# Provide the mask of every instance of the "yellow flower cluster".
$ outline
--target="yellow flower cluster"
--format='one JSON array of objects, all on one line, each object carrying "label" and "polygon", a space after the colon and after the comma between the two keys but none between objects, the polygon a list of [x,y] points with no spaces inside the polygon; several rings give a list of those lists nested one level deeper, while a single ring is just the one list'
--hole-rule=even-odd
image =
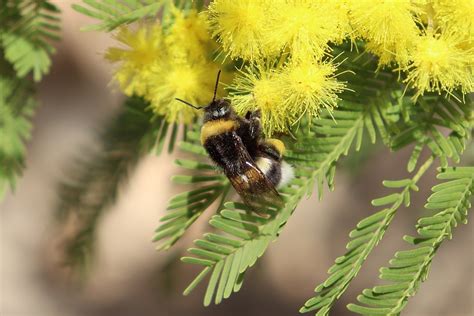
[{"label": "yellow flower cluster", "polygon": [[319,58],[329,49],[328,42],[340,43],[345,37],[350,27],[348,23],[347,8],[344,1],[330,0],[244,0],[240,1],[224,0],[218,0],[211,3],[208,10],[209,19],[213,34],[222,45],[224,52],[232,58],[241,58],[245,60],[253,61],[264,58],[271,58],[288,48],[295,55],[305,58],[309,55]]},{"label": "yellow flower cluster", "polygon": [[[339,101],[338,94],[345,90],[345,83],[337,81],[338,65],[332,58],[331,48],[347,39],[357,44],[364,41],[365,49],[379,57],[379,67],[394,67],[405,75],[400,77],[408,86],[416,89],[415,98],[426,92],[450,93],[457,89],[466,94],[474,91],[474,0],[214,0],[202,14],[193,9],[182,10],[172,7],[164,22],[165,28],[159,22],[120,29],[116,37],[123,47],[110,48],[106,56],[110,61],[120,63],[114,77],[126,95],[141,95],[150,101],[152,109],[172,122],[190,123],[197,113],[194,109],[173,99],[177,97],[197,105],[204,105],[211,100],[216,73],[220,68],[229,69],[221,64],[225,61],[240,65],[231,84],[227,86],[231,102],[240,114],[257,109],[261,109],[263,129],[267,136],[281,132],[286,132],[304,116],[317,117],[323,109],[332,110]],[[217,62],[217,57],[223,57],[224,61]],[[223,79],[232,75],[224,73]]]},{"label": "yellow flower cluster", "polygon": [[350,31],[347,7],[344,1],[328,0],[244,0],[240,1],[224,0],[216,0],[211,3],[208,9],[209,24],[217,41],[221,44],[224,54],[232,59],[242,59],[251,65],[239,72],[229,88],[231,101],[238,112],[242,114],[250,110],[261,109],[264,132],[268,135],[278,132],[287,132],[290,126],[296,124],[305,115],[315,117],[324,107],[330,110],[337,105],[338,98],[336,94],[344,90],[344,84],[336,80],[336,68],[332,62],[327,60],[330,50],[330,43],[340,44]]},{"label": "yellow flower cluster", "polygon": [[335,75],[336,68],[335,64],[310,61],[287,62],[283,67],[273,67],[269,65],[259,64],[252,65],[247,67],[237,75],[230,87],[231,91],[230,97],[235,108],[241,114],[260,108],[262,115],[261,119],[264,133],[269,136],[276,132],[287,132],[290,126],[297,123],[305,115],[312,117],[317,116],[323,107],[330,110],[337,105],[338,99],[337,94],[345,89],[344,84],[336,80]]},{"label": "yellow flower cluster", "polygon": [[172,23],[169,28],[164,29],[158,21],[151,25],[140,25],[134,30],[128,27],[121,28],[116,37],[125,47],[119,48],[115,47],[108,50],[105,57],[110,61],[120,63],[114,77],[126,95],[140,95],[151,102],[151,107],[156,114],[163,115],[171,122],[190,123],[194,117],[198,114],[196,110],[175,100],[176,96],[194,104],[207,104],[212,97],[215,80],[219,67],[213,60],[212,55],[216,43],[210,38],[205,18],[193,9],[185,14],[174,7],[172,14]]},{"label": "yellow flower cluster", "polygon": [[348,4],[350,11],[350,21],[354,28],[357,37],[364,39],[367,43],[367,49],[380,57],[379,63],[382,65],[389,64],[396,57],[397,62],[404,64],[408,61],[408,48],[414,41],[418,34],[418,29],[416,23],[416,13],[420,10],[417,6],[413,4],[411,0],[395,0],[391,1],[377,0],[350,0]]},{"label": "yellow flower cluster", "polygon": [[468,0],[347,0],[351,24],[354,30],[354,36],[366,40],[366,49],[379,56],[379,65],[383,66],[394,63],[399,65],[398,70],[402,70],[406,75],[404,81],[411,87],[416,88],[415,99],[425,92],[450,93],[457,88],[464,93],[471,93],[474,89],[474,1]]},{"label": "yellow flower cluster", "polygon": [[455,89],[459,87],[463,94],[471,93],[474,89],[474,52],[472,48],[465,50],[461,48],[463,42],[456,37],[456,35],[447,33],[439,35],[429,33],[420,36],[412,53],[411,58],[411,63],[405,68],[408,74],[405,81],[409,83],[417,89],[416,97],[423,94],[424,91],[433,91],[450,93]]}]

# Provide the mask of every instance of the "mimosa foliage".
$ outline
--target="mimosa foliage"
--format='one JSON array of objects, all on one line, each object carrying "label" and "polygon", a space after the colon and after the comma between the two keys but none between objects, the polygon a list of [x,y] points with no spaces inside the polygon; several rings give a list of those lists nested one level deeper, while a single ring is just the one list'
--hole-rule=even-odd
[{"label": "mimosa foliage", "polygon": [[91,25],[81,28],[85,31],[96,30],[103,30],[110,31],[123,24],[128,24],[140,19],[156,15],[163,5],[163,0],[158,1],[152,0],[129,0],[119,1],[97,0],[84,0],[82,5],[74,4],[72,6],[76,11],[101,21],[97,24]]},{"label": "mimosa foliage", "polygon": [[0,201],[8,187],[14,189],[17,176],[21,174],[24,166],[26,150],[25,144],[29,139],[31,132],[31,125],[30,121],[37,103],[35,99],[35,88],[32,81],[38,82],[49,71],[51,64],[50,56],[55,50],[51,43],[59,38],[59,9],[50,2],[42,0],[36,1],[5,0],[1,2],[0,15],[0,104]]},{"label": "mimosa foliage", "polygon": [[92,152],[84,151],[59,187],[60,202],[57,206],[57,213],[59,217],[63,221],[72,215],[77,219],[79,228],[66,245],[65,264],[82,269],[86,268],[93,253],[97,225],[104,212],[116,199],[120,185],[124,183],[142,156],[149,152],[154,152],[158,154],[162,151],[169,130],[171,130],[168,150],[172,152],[177,135],[177,124],[170,126],[161,118],[153,116],[150,112],[145,110],[149,104],[141,98],[129,98],[125,102],[123,111],[116,116],[102,133],[98,150]]},{"label": "mimosa foliage", "polygon": [[415,237],[405,235],[404,239],[414,247],[410,249],[396,252],[393,259],[389,261],[391,267],[384,267],[380,269],[380,278],[390,282],[389,284],[376,286],[371,289],[366,289],[357,298],[359,304],[348,304],[349,310],[364,315],[395,315],[400,313],[407,303],[408,299],[416,294],[422,282],[427,279],[432,261],[439,248],[445,240],[452,238],[454,229],[460,224],[466,224],[469,210],[471,206],[471,196],[474,191],[474,167],[450,167],[445,169],[441,168],[437,178],[445,181],[432,188],[433,194],[428,198],[425,208],[433,212],[434,215],[420,218],[416,227],[419,235]]}]

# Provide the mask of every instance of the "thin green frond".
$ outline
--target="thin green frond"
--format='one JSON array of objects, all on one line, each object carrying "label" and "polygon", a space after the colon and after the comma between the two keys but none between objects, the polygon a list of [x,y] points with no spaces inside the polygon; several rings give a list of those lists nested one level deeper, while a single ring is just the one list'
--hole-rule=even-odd
[{"label": "thin green frond", "polygon": [[175,183],[192,185],[193,189],[178,194],[169,201],[167,209],[169,212],[160,219],[161,224],[155,231],[155,235],[153,241],[158,243],[157,250],[164,250],[168,249],[179,240],[186,231],[199,217],[202,213],[218,200],[220,200],[217,210],[220,210],[230,188],[230,184],[224,174],[217,173],[216,167],[210,164],[208,160],[202,159],[206,157],[205,151],[199,145],[199,133],[190,130],[187,134],[187,141],[180,143],[181,150],[200,155],[202,160],[191,160],[177,159],[175,163],[182,168],[194,171],[192,175],[179,175],[172,177]]},{"label": "thin green frond", "polygon": [[23,78],[32,72],[34,81],[40,81],[42,76],[48,73],[51,63],[50,55],[56,51],[50,42],[59,40],[60,24],[59,9],[49,1],[43,0],[37,1],[29,0],[25,1],[13,0],[7,0],[5,4],[2,4],[2,10],[0,17],[2,21],[0,28],[0,46],[2,47],[4,58],[12,64],[18,77]]},{"label": "thin green frond", "polygon": [[327,279],[315,288],[316,295],[308,300],[300,310],[301,313],[315,311],[317,316],[327,315],[335,302],[345,291],[351,282],[356,276],[370,253],[377,245],[383,237],[397,211],[402,205],[409,206],[410,202],[410,192],[418,190],[416,184],[420,178],[431,165],[434,157],[430,157],[412,178],[393,181],[384,181],[384,186],[391,188],[400,189],[400,191],[371,201],[374,206],[385,206],[383,209],[360,221],[348,236],[352,239],[346,246],[347,251],[343,256],[336,258],[335,263],[328,271],[330,275]]},{"label": "thin green frond", "polygon": [[399,315],[406,305],[409,298],[415,295],[421,284],[427,279],[432,261],[438,249],[445,240],[452,238],[453,230],[459,224],[467,224],[467,217],[471,204],[470,199],[474,189],[474,167],[452,167],[440,170],[437,178],[445,181],[432,188],[433,194],[429,197],[425,208],[434,212],[434,215],[419,219],[417,227],[418,237],[404,236],[405,240],[416,248],[396,252],[394,258],[389,261],[390,267],[380,268],[380,279],[392,282],[387,285],[376,286],[370,290],[366,289],[357,298],[360,304],[349,304],[348,309],[356,313],[364,315]]},{"label": "thin green frond", "polygon": [[128,24],[138,20],[155,16],[159,12],[163,5],[167,4],[171,1],[161,0],[121,0],[117,1],[103,0],[82,0],[83,4],[73,4],[72,8],[78,12],[95,19],[99,20],[99,23],[84,27],[80,30],[86,31],[97,30],[111,31],[124,24]]},{"label": "thin green frond", "polygon": [[66,246],[66,264],[79,268],[84,268],[93,251],[96,228],[98,221],[105,210],[109,206],[115,201],[120,184],[124,183],[131,171],[142,156],[157,146],[168,129],[163,129],[164,119],[155,118],[152,122],[152,113],[145,110],[148,105],[142,98],[131,98],[126,101],[124,111],[118,115],[102,135],[100,152],[83,153],[81,158],[74,162],[65,180],[60,184],[57,211],[58,217],[64,221],[70,216],[77,218],[78,224],[78,230],[71,238]]},{"label": "thin green frond", "polygon": [[50,55],[55,51],[50,42],[59,38],[58,33],[60,29],[58,15],[60,10],[48,1],[31,1],[8,0],[3,2],[0,11],[0,70],[1,74],[0,81],[0,198],[1,200],[8,187],[14,189],[16,178],[22,171],[26,154],[25,143],[30,138],[31,122],[30,122],[36,103],[34,97],[34,87],[32,82],[26,77],[32,73],[32,78],[38,82],[49,70],[51,64]]},{"label": "thin green frond", "polygon": [[308,179],[299,178],[281,192],[286,204],[283,209],[277,210],[271,208],[263,209],[257,214],[251,211],[244,204],[232,202],[225,203],[225,207],[218,215],[214,215],[210,221],[210,225],[215,228],[218,232],[205,234],[202,239],[195,240],[195,248],[188,249],[190,256],[180,259],[184,262],[203,266],[203,270],[185,290],[183,294],[188,295],[197,285],[203,281],[206,274],[211,274],[204,299],[204,305],[208,306],[213,301],[218,304],[233,293],[239,291],[242,285],[244,273],[248,268],[252,267],[263,254],[271,242],[276,239],[282,227],[288,219],[299,201],[307,193]]},{"label": "thin green frond", "polygon": [[[365,133],[373,144],[379,135],[383,143],[390,147],[394,141],[406,128],[403,115],[409,105],[405,105],[401,89],[392,73],[379,72],[376,78],[372,73],[364,78],[363,82],[358,78],[347,76],[348,87],[358,93],[346,91],[341,96],[342,100],[336,110],[323,112],[319,118],[311,121],[303,120],[294,132],[297,141],[285,139],[288,148],[285,159],[295,167],[296,179],[281,191],[286,203],[281,210],[264,209],[257,213],[250,211],[245,205],[233,202],[225,204],[225,208],[211,218],[210,225],[216,230],[195,241],[195,247],[188,250],[189,255],[182,258],[183,262],[202,266],[202,270],[184,291],[185,296],[207,278],[207,287],[203,304],[219,303],[241,288],[244,274],[262,256],[270,242],[275,240],[303,196],[310,194],[316,184],[320,199],[326,182],[333,189],[336,163],[342,156],[347,155],[351,148],[360,149]],[[410,191],[418,191],[417,182],[438,155],[434,153],[411,179],[383,182],[386,187],[399,189],[399,192],[374,200],[373,206],[387,206],[369,218],[362,220],[350,235],[352,239],[347,245],[348,253],[336,260],[336,264],[328,271],[332,275],[322,284],[316,288],[318,295],[307,302],[301,311],[319,310],[318,315],[326,315],[336,299],[340,297],[360,269],[364,261],[383,236],[399,207],[410,205]],[[178,239],[195,219],[217,198],[212,183],[209,190],[205,185],[172,199],[170,206],[182,209],[165,216],[164,221],[157,234],[159,240],[166,240],[159,248],[168,248]],[[217,182],[226,180],[210,171],[212,167],[200,160],[177,162],[193,171],[192,175],[175,177],[174,180],[183,183]],[[192,140],[182,144],[183,148],[198,155],[207,155],[198,141],[198,133],[190,133]],[[373,63],[362,58],[355,63],[346,63],[348,70],[356,69],[362,72],[357,63]],[[433,137],[441,144],[443,135],[433,131]],[[421,140],[417,136],[407,143],[417,143]],[[426,127],[429,122],[421,121],[420,126]],[[444,150],[448,151],[445,143]]]},{"label": "thin green frond", "polygon": [[[408,145],[416,143],[406,169],[410,172],[414,170],[421,152],[425,147],[432,152],[435,156],[440,158],[441,166],[447,167],[449,158],[455,163],[459,163],[462,152],[465,150],[466,144],[470,137],[471,122],[473,118],[473,103],[469,95],[466,96],[464,102],[460,102],[461,96],[454,95],[450,100],[438,95],[425,95],[414,103],[409,96],[404,96],[402,105],[403,121],[400,128],[402,132],[395,136],[389,146],[394,150],[398,150]],[[450,131],[448,136],[445,136],[446,130]]]},{"label": "thin green frond", "polygon": [[8,187],[15,188],[16,177],[20,174],[24,166],[24,162],[26,151],[25,142],[30,138],[31,130],[31,124],[30,120],[34,110],[36,103],[32,95],[33,90],[30,82],[1,76],[0,81],[0,177],[0,201]]}]

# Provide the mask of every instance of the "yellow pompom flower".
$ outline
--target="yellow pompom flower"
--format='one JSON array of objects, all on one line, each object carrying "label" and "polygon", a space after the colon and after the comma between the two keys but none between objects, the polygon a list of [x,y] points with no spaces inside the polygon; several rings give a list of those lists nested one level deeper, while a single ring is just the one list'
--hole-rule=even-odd
[{"label": "yellow pompom flower", "polygon": [[436,22],[440,25],[443,31],[445,30],[453,33],[463,38],[468,39],[471,43],[474,42],[474,0],[434,0],[432,3],[435,13]]},{"label": "yellow pompom flower", "polygon": [[191,10],[185,14],[176,8],[173,8],[173,15],[174,21],[166,35],[166,44],[170,53],[170,57],[185,58],[195,61],[198,61],[204,59],[210,59],[210,55],[215,47],[215,42],[211,39],[207,24],[206,17],[195,10]]},{"label": "yellow pompom flower", "polygon": [[287,64],[281,69],[275,69],[267,65],[258,64],[246,68],[237,76],[229,87],[231,100],[234,107],[239,114],[244,115],[248,111],[260,110],[262,114],[262,126],[265,134],[269,136],[278,132],[287,132],[291,126],[297,124],[304,115],[316,118],[322,109],[330,110],[336,106],[339,99],[337,95],[345,89],[345,84],[336,80],[336,73],[337,66],[332,63],[325,63],[317,62],[313,59],[306,59],[297,62],[293,61]]},{"label": "yellow pompom flower", "polygon": [[200,114],[196,110],[174,99],[179,98],[196,105],[206,105],[212,98],[216,75],[218,71],[217,65],[210,62],[192,62],[185,60],[172,60],[171,62],[157,65],[152,69],[153,74],[150,80],[150,90],[147,97],[151,102],[151,107],[155,113],[165,116],[169,122],[191,123],[193,118]]},{"label": "yellow pompom flower", "polygon": [[411,57],[413,62],[405,69],[408,73],[407,77],[405,81],[418,90],[414,97],[422,96],[425,91],[442,93],[444,90],[448,93],[459,87],[464,94],[473,92],[474,88],[474,49],[462,50],[458,48],[460,42],[455,36],[446,34],[438,35],[434,35],[429,33],[419,37],[416,43],[416,47]]},{"label": "yellow pompom flower", "polygon": [[218,67],[212,60],[212,53],[215,47],[209,33],[206,18],[195,10],[191,10],[185,13],[173,7],[173,22],[166,31],[164,39],[167,59],[155,64],[151,69],[150,88],[146,98],[151,101],[151,107],[156,114],[163,115],[170,122],[191,123],[193,118],[199,115],[198,111],[174,99],[179,98],[196,105],[204,105],[211,101]]},{"label": "yellow pompom flower", "polygon": [[273,18],[276,7],[276,2],[269,0],[242,0],[238,1],[232,0],[216,0],[210,4],[207,11],[209,24],[212,31],[212,36],[216,37],[217,41],[221,43],[224,53],[234,59],[239,57],[248,60],[256,60],[276,54],[265,44],[265,38],[270,30],[266,27]]},{"label": "yellow pompom flower", "polygon": [[345,83],[337,81],[336,76],[337,65],[329,62],[323,63],[308,59],[297,63],[291,62],[286,65],[280,75],[281,85],[284,98],[283,106],[288,114],[292,116],[292,123],[296,124],[303,115],[314,117],[318,116],[322,109],[326,109],[330,111],[337,106],[339,99],[337,94],[345,90]]},{"label": "yellow pompom flower", "polygon": [[409,0],[349,0],[350,21],[358,36],[362,37],[370,43],[369,48],[373,53],[381,56],[380,64],[387,64],[395,59],[397,61],[402,64],[407,62],[408,52],[419,32],[415,22],[416,15],[420,13],[420,8]]},{"label": "yellow pompom flower", "polygon": [[142,96],[150,102],[150,107],[157,115],[163,115],[170,122],[190,123],[198,113],[192,108],[175,100],[175,98],[180,98],[192,103],[202,105],[207,103],[211,100],[218,67],[212,60],[212,52],[216,48],[207,30],[207,20],[195,10],[190,10],[186,13],[174,8],[172,14],[172,24],[164,30],[159,24],[151,25],[139,25],[136,30],[125,27],[121,28],[116,37],[121,43],[126,44],[125,48],[110,48],[105,56],[110,61],[120,63],[114,76],[124,93],[129,96],[134,94]]},{"label": "yellow pompom flower", "polygon": [[405,66],[408,64],[410,56],[410,51],[413,47],[413,41],[415,40],[414,38],[409,42],[404,40],[399,42],[389,44],[381,45],[374,42],[366,42],[365,49],[378,57],[378,69],[391,64],[395,62],[400,65]]},{"label": "yellow pompom flower", "polygon": [[152,25],[142,25],[135,31],[123,26],[115,36],[118,41],[125,45],[123,48],[115,47],[109,48],[105,56],[109,61],[116,63],[120,63],[114,75],[114,79],[118,82],[122,91],[128,96],[135,94],[142,96],[146,94],[148,90],[148,84],[151,73],[151,68],[159,59],[163,57],[164,49],[161,25],[157,23]]},{"label": "yellow pompom flower", "polygon": [[349,27],[347,13],[347,9],[343,2],[339,1],[290,0],[288,0],[283,3],[278,2],[278,9],[275,13],[275,18],[269,22],[267,41],[266,45],[276,50],[282,50],[287,47],[295,59],[311,57],[321,58],[329,48],[328,42],[335,42],[340,43],[346,37]]},{"label": "yellow pompom flower", "polygon": [[282,105],[284,101],[279,79],[277,74],[272,68],[267,65],[258,64],[246,67],[243,71],[240,71],[232,83],[229,88],[231,101],[235,109],[240,115],[244,115],[249,111],[261,110],[261,121],[263,130],[265,135],[270,136],[277,132],[284,132],[288,131],[289,117],[288,113]]}]

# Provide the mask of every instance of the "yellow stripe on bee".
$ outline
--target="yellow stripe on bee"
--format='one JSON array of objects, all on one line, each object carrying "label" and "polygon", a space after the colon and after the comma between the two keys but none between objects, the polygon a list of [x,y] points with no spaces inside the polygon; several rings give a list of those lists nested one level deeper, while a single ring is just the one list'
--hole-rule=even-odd
[{"label": "yellow stripe on bee", "polygon": [[268,139],[264,141],[271,145],[279,152],[280,156],[281,156],[284,154],[285,150],[285,146],[283,142],[281,140],[277,139]]},{"label": "yellow stripe on bee", "polygon": [[227,132],[233,131],[238,128],[238,124],[236,121],[230,120],[225,120],[219,119],[221,120],[212,120],[207,122],[202,126],[201,131],[201,143],[204,144],[206,140],[210,137],[218,135]]}]

